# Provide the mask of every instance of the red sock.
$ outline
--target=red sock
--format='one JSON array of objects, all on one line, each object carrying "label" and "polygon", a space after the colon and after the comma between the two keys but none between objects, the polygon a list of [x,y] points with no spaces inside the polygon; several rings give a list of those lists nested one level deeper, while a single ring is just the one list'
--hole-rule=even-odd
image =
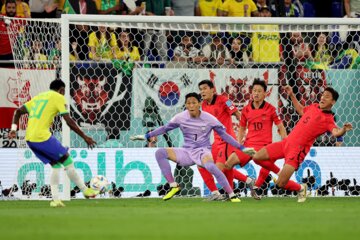
[{"label": "red sock", "polygon": [[224,169],[224,171],[223,171],[225,176],[226,176],[227,179],[231,188],[233,189],[234,188],[233,183],[234,176],[233,171],[233,169],[229,170],[228,169]]},{"label": "red sock", "polygon": [[284,187],[284,189],[294,191],[300,191],[301,187],[301,185],[291,180],[289,180],[287,184]]},{"label": "red sock", "polygon": [[218,190],[215,183],[214,179],[211,173],[210,173],[204,168],[198,167],[199,172],[203,179],[205,184],[211,192]]},{"label": "red sock", "polygon": [[233,169],[233,178],[234,178],[240,181],[245,182],[246,182],[247,178],[248,177],[235,169]]},{"label": "red sock", "polygon": [[270,171],[262,167],[259,173],[259,175],[256,181],[255,186],[259,188],[262,186],[268,176],[270,172]]}]

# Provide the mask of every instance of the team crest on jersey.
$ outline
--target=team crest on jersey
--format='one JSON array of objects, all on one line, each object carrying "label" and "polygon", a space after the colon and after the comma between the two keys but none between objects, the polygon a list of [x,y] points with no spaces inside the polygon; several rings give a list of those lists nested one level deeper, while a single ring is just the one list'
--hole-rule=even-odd
[{"label": "team crest on jersey", "polygon": [[205,132],[206,131],[206,127],[204,126],[201,127],[202,132]]}]

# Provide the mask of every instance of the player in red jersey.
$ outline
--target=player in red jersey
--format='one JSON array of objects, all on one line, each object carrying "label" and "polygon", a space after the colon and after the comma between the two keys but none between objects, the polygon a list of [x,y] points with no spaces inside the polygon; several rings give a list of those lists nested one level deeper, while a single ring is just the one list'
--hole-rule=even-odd
[{"label": "player in red jersey", "polygon": [[[217,118],[225,127],[228,134],[236,138],[233,128],[232,115],[235,115],[239,120],[241,115],[236,106],[233,105],[232,101],[224,96],[216,94],[213,82],[209,80],[203,80],[198,84],[201,96],[203,100],[202,105],[202,110],[211,114]],[[218,134],[214,131],[214,142],[212,145],[212,154],[218,168],[223,171],[232,187],[233,187],[233,177],[240,181],[246,182],[250,187],[252,189],[255,183],[254,179],[250,178],[234,169],[229,170],[225,169],[225,163],[227,158],[231,153],[233,148],[223,141]],[[213,194],[207,199],[212,200],[223,200],[215,184],[213,176],[204,168],[198,168],[201,175],[206,185]]]},{"label": "player in red jersey", "polygon": [[306,184],[299,185],[301,184],[292,185],[290,179],[294,172],[300,166],[315,140],[319,136],[329,131],[336,137],[340,137],[352,129],[351,123],[345,123],[342,128],[338,128],[335,123],[333,115],[331,111],[332,107],[336,102],[339,96],[339,95],[332,87],[327,87],[322,94],[319,104],[312,104],[305,107],[300,104],[296,98],[290,86],[287,86],[284,88],[290,97],[296,110],[301,117],[299,121],[288,137],[281,141],[267,145],[258,151],[253,157],[254,160],[262,161],[267,160],[273,162],[277,159],[285,158],[285,163],[279,174],[276,184],[282,188],[298,191],[298,202],[304,202],[306,199]]},{"label": "player in red jersey", "polygon": [[[278,115],[274,106],[265,101],[267,86],[264,81],[254,80],[252,87],[252,101],[242,109],[239,132],[237,140],[246,146],[254,148],[257,151],[268,144],[272,143],[272,127],[274,123],[278,127],[278,131],[283,140],[287,136],[286,131],[279,116]],[[251,194],[255,199],[260,200],[260,196],[257,195],[255,189],[261,187],[271,170],[278,175],[280,169],[273,162],[255,161],[258,165],[262,166],[254,188],[251,192]],[[228,157],[226,164],[226,169],[231,169],[234,165],[239,164],[243,168],[252,158],[248,155],[243,154],[235,149],[233,149],[233,153]],[[248,130],[245,141],[244,140],[246,129]]]}]

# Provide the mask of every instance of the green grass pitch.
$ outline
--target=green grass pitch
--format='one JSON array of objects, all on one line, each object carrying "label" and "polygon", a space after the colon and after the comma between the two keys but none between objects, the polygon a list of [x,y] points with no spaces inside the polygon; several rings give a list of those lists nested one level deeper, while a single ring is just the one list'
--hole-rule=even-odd
[{"label": "green grass pitch", "polygon": [[198,198],[176,198],[166,202],[158,199],[74,200],[66,203],[66,208],[50,209],[48,201],[0,201],[0,238],[5,240],[14,239],[45,239],[49,240],[56,239],[117,239],[169,240],[204,239],[215,239],[219,240],[232,239],[252,240],[256,239],[297,240],[295,239],[309,240],[313,239],[340,240],[360,239],[360,198],[311,198],[303,204],[298,204],[295,198],[266,198],[258,201],[248,198],[243,198],[241,203],[219,202],[204,202]]}]

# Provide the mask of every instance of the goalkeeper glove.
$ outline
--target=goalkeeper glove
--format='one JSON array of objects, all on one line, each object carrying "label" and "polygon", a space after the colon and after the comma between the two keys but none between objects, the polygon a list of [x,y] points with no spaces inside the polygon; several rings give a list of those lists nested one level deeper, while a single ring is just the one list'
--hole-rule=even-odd
[{"label": "goalkeeper glove", "polygon": [[135,141],[137,140],[144,141],[149,139],[149,135],[147,134],[143,135],[135,135],[130,137],[130,140]]}]

